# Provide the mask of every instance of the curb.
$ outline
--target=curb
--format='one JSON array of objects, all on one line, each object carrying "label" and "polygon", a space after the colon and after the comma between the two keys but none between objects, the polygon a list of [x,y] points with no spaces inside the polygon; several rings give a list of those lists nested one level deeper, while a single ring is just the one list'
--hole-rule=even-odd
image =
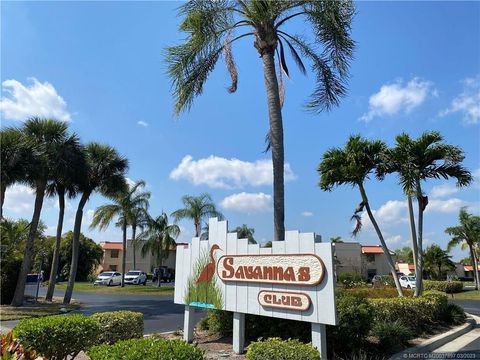
[{"label": "curb", "polygon": [[388,360],[398,360],[402,359],[411,358],[408,354],[413,354],[426,353],[430,352],[463,335],[468,332],[477,324],[475,317],[467,313],[466,314],[468,317],[465,324],[459,326],[447,332],[433,337],[429,339],[414,347],[408,348],[393,355]]}]

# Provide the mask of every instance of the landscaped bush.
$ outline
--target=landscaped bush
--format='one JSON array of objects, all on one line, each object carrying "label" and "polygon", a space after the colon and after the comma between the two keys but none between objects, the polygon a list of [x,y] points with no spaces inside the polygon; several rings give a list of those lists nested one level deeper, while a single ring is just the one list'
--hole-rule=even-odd
[{"label": "landscaped bush", "polygon": [[446,310],[444,317],[444,321],[450,324],[456,324],[456,325],[464,323],[466,318],[466,315],[463,308],[461,306],[454,304],[448,304]]},{"label": "landscaped bush", "polygon": [[99,345],[92,348],[87,352],[91,360],[201,360],[205,359],[203,350],[179,340],[169,340],[158,338],[144,338],[142,339],[132,339],[118,342],[112,345]]},{"label": "landscaped bush", "polygon": [[366,286],[366,279],[359,273],[351,272],[353,273],[340,273],[338,276],[338,282],[343,285],[344,288],[350,288],[361,287]]},{"label": "landscaped bush", "polygon": [[19,271],[23,260],[6,260],[2,259],[0,263],[1,270],[0,277],[0,304],[10,304],[13,298],[17,282]]},{"label": "landscaped bush", "polygon": [[199,327],[204,330],[208,330],[209,334],[214,334],[227,335],[232,333],[233,321],[233,313],[231,312],[219,310],[208,310],[206,317],[202,318],[199,323]]},{"label": "landscaped bush", "polygon": [[372,326],[373,316],[373,310],[368,299],[364,296],[358,294],[352,295],[345,292],[339,294],[337,298],[337,312],[338,326],[327,326],[327,338],[329,351],[339,354],[347,354],[352,352],[361,348],[367,337]]},{"label": "landscaped bush", "polygon": [[18,325],[14,328],[14,335],[27,350],[33,350],[46,357],[51,360],[56,360],[65,359],[70,355],[73,359],[81,350],[86,350],[94,344],[100,332],[100,326],[98,322],[91,317],[79,314],[72,315],[60,315],[38,318],[21,320]]},{"label": "landscaped bush", "polygon": [[434,290],[441,291],[447,293],[455,293],[462,292],[463,290],[463,283],[460,281],[442,281],[424,280],[423,282],[424,286],[424,290]]},{"label": "landscaped bush", "polygon": [[[354,295],[358,294],[370,298],[394,298],[398,297],[398,293],[396,288],[386,287],[381,288],[361,288],[343,289],[341,290],[349,294]],[[404,296],[408,297],[412,297],[414,292],[410,289],[403,289]]]},{"label": "landscaped bush", "polygon": [[279,338],[268,338],[270,339],[253,342],[248,346],[248,349],[246,355],[246,360],[317,360],[320,356],[318,351],[309,344],[305,344],[297,340],[282,340]]},{"label": "landscaped bush", "polygon": [[423,297],[413,298],[404,297],[400,298],[378,299],[371,299],[369,300],[373,308],[375,322],[393,322],[398,321],[410,328],[414,335],[418,334],[427,329],[433,324],[441,322],[447,306],[447,299],[446,295],[436,292],[427,292]]},{"label": "landscaped bush", "polygon": [[390,351],[401,345],[407,345],[408,341],[414,336],[409,328],[399,321],[395,321],[393,322],[380,322],[375,324],[372,330],[372,334],[378,338],[380,347],[383,351]]},{"label": "landscaped bush", "polygon": [[114,312],[109,312],[97,313],[91,316],[100,323],[101,331],[99,338],[98,336],[97,344],[105,343],[108,344],[112,344],[120,340],[124,340],[143,337],[144,323],[144,318],[143,313],[127,311],[116,311]]}]

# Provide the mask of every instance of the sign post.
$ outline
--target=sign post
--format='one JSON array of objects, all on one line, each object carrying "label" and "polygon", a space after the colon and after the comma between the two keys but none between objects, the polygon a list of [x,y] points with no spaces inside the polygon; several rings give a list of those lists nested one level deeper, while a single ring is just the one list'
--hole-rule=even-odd
[{"label": "sign post", "polygon": [[177,247],[174,303],[185,305],[184,340],[190,343],[193,339],[193,315],[194,307],[223,310],[233,312],[233,349],[236,354],[244,352],[245,326],[245,314],[251,314],[312,323],[312,344],[319,350],[322,359],[326,359],[326,324],[335,326],[337,322],[335,306],[335,278],[333,268],[333,253],[331,243],[321,243],[321,238],[313,233],[301,233],[297,231],[286,231],[284,241],[272,241],[272,248],[260,248],[258,244],[248,244],[248,239],[237,239],[237,233],[227,233],[227,222],[214,218],[209,220],[209,235],[208,240],[193,238],[190,245]]}]

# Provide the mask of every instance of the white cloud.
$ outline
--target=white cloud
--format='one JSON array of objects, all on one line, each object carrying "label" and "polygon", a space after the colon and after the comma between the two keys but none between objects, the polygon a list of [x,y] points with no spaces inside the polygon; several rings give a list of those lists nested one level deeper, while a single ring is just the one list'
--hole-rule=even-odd
[{"label": "white cloud", "polygon": [[2,90],[9,95],[0,99],[0,109],[1,113],[5,119],[24,121],[30,117],[34,116],[45,117],[51,117],[61,121],[71,121],[71,116],[67,109],[67,105],[63,98],[59,95],[53,85],[47,82],[41,83],[35,78],[30,78],[31,85],[24,85],[15,79],[6,80],[2,82]]},{"label": "white cloud", "polygon": [[261,192],[259,193],[252,193],[240,192],[242,193],[233,194],[224,198],[220,203],[221,207],[228,210],[232,210],[246,213],[263,212],[270,211],[272,207],[272,196]]},{"label": "white cloud", "polygon": [[425,212],[430,212],[451,213],[458,213],[461,207],[469,205],[468,203],[460,199],[456,198],[452,198],[444,200],[436,199],[431,199],[428,204],[426,208]]},{"label": "white cloud", "polygon": [[[407,205],[405,201],[389,200],[378,209],[376,210],[371,210],[374,216],[381,229],[397,224],[401,223],[405,223],[408,221],[407,214]],[[363,227],[368,230],[373,230],[373,226],[369,219],[368,215],[365,211],[362,215],[362,219]]]},{"label": "white cloud", "polygon": [[439,198],[454,194],[454,193],[458,192],[459,188],[453,184],[450,184],[446,183],[441,185],[435,186],[433,187],[429,195],[433,198]]},{"label": "white cloud", "polygon": [[143,121],[138,121],[137,124],[143,127],[148,127],[149,124],[147,122]]},{"label": "white cloud", "polygon": [[305,217],[312,217],[314,215],[313,212],[307,211],[303,211],[301,215]]},{"label": "white cloud", "polygon": [[400,235],[396,235],[394,236],[393,236],[386,238],[385,242],[386,242],[388,246],[396,245],[397,244],[401,242],[402,238]]},{"label": "white cloud", "polygon": [[[254,162],[243,161],[234,158],[228,159],[211,155],[207,158],[196,160],[190,155],[186,155],[176,168],[171,171],[170,178],[176,180],[183,179],[187,180],[195,185],[206,185],[212,188],[222,188],[226,189],[241,188],[247,185],[255,186],[270,185],[273,181],[273,173],[271,160],[258,160]],[[288,163],[285,163],[285,181],[290,181],[296,178]]]},{"label": "white cloud", "polygon": [[383,85],[378,92],[369,97],[369,111],[360,117],[360,120],[367,122],[371,121],[373,118],[383,116],[391,116],[402,112],[404,113],[408,113],[423,103],[429,94],[436,95],[432,82],[423,80],[419,78],[414,78],[405,84],[400,80],[397,81],[391,84]]},{"label": "white cloud", "polygon": [[8,218],[8,211],[12,212],[16,214],[21,214],[21,216],[25,216],[27,212],[32,212],[35,199],[35,191],[29,187],[24,185],[19,184],[15,184],[14,186],[8,187],[5,194],[4,211],[4,215]]},{"label": "white cloud", "polygon": [[450,114],[460,112],[463,116],[463,122],[466,124],[476,124],[480,122],[480,75],[474,78],[468,78],[463,81],[464,88],[462,93],[461,93],[452,100],[450,106],[446,109],[440,112],[439,115],[443,117]]}]

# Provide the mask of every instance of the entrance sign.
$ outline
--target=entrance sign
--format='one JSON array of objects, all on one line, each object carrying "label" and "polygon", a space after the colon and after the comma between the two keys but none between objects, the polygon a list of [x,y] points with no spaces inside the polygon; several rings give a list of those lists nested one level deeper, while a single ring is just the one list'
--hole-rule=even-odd
[{"label": "entrance sign", "polygon": [[326,357],[325,324],[336,325],[335,296],[335,278],[333,270],[333,255],[331,243],[321,243],[321,238],[313,233],[301,233],[297,231],[285,231],[285,241],[272,241],[272,248],[262,248],[257,244],[248,244],[248,239],[237,239],[237,233],[227,233],[227,222],[214,218],[209,220],[209,231],[208,240],[193,239],[188,246],[177,246],[174,303],[186,305],[184,339],[191,342],[193,335],[191,315],[194,307],[200,307],[230,311],[234,313],[234,348],[236,352],[243,352],[244,314],[250,314],[309,322],[312,323],[312,343],[322,352],[322,357]]},{"label": "entrance sign", "polygon": [[323,280],[324,272],[324,265],[322,261],[318,256],[309,254],[294,254],[274,255],[270,254],[268,255],[226,255],[219,258],[217,266],[217,274],[221,281],[226,282],[236,282],[259,283],[276,284],[300,286],[311,286],[318,285]]}]

